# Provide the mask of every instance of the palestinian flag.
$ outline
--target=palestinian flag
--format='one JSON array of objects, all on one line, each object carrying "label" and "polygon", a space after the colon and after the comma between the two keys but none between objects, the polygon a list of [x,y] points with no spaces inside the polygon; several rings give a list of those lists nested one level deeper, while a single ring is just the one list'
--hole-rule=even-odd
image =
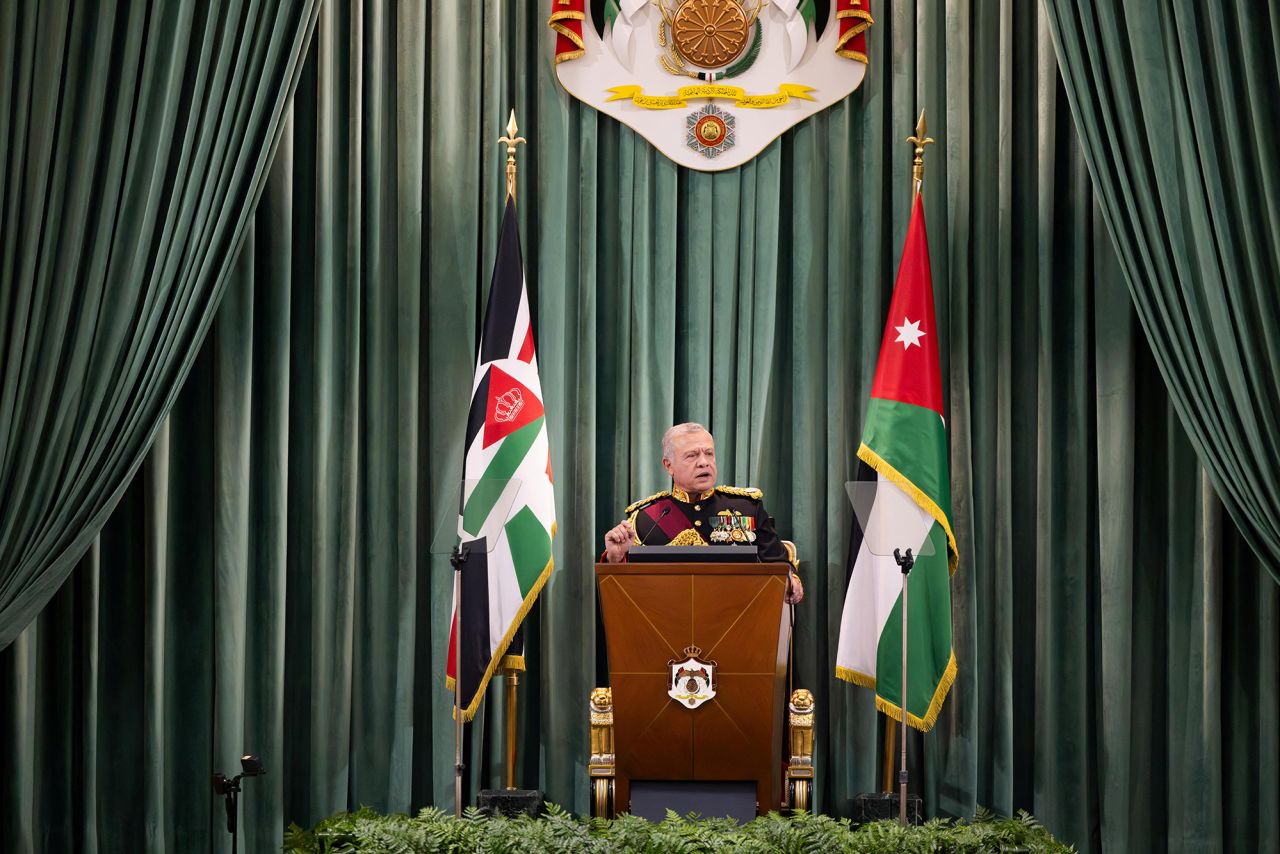
[{"label": "palestinian flag", "polygon": [[463,618],[460,669],[457,656],[457,589],[449,646],[446,685],[453,690],[460,671],[464,720],[473,718],[489,681],[500,665],[524,669],[523,648],[517,633],[523,620],[553,570],[552,545],[556,524],[548,436],[514,204],[508,197],[485,315],[466,432],[466,454],[458,531],[459,543],[470,545],[470,555],[461,573]]},{"label": "palestinian flag", "polygon": [[838,644],[836,676],[876,690],[876,707],[896,720],[902,720],[902,575],[891,551],[909,548],[918,556],[908,579],[908,613],[907,723],[923,732],[932,729],[958,667],[952,649],[950,578],[958,566],[958,552],[949,519],[951,507],[948,456],[933,296],[921,196],[916,197],[889,312],[858,454],[860,478],[874,481],[873,532],[867,539],[893,530],[892,543],[867,542],[856,519],[851,534],[849,579]]}]

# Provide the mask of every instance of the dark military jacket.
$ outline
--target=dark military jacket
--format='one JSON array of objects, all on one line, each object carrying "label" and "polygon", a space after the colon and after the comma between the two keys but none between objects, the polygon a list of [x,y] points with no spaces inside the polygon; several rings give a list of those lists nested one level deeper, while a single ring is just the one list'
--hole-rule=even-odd
[{"label": "dark military jacket", "polygon": [[629,505],[625,510],[635,532],[633,545],[756,545],[760,561],[796,563],[794,558],[778,536],[772,519],[763,506],[761,490],[717,485],[712,491],[690,495],[678,486]]}]

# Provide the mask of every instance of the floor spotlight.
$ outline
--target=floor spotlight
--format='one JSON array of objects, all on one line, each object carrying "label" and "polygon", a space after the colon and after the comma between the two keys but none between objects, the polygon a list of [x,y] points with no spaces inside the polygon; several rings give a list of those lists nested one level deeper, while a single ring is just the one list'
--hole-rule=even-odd
[{"label": "floor spotlight", "polygon": [[242,772],[231,779],[221,772],[215,772],[212,776],[212,783],[215,794],[223,797],[227,815],[227,830],[232,836],[232,854],[237,854],[238,826],[238,797],[241,790],[241,778],[265,775],[266,770],[258,756],[250,755],[243,755],[240,760]]}]

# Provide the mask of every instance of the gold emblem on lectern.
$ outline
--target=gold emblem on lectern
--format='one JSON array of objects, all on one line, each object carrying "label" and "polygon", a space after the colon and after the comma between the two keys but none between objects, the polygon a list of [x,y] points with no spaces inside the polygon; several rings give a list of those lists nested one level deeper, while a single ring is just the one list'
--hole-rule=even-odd
[{"label": "gold emblem on lectern", "polygon": [[698,657],[703,653],[697,646],[691,646],[684,649],[685,661],[669,661],[670,673],[668,692],[670,697],[690,709],[696,708],[716,695],[715,669],[718,663],[711,661],[703,661]]}]

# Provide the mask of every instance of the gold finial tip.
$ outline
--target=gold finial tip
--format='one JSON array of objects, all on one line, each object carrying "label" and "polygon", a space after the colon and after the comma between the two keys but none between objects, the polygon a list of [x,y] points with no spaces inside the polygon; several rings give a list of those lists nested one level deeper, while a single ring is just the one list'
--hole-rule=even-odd
[{"label": "gold finial tip", "polygon": [[913,144],[914,150],[912,177],[913,192],[919,193],[923,178],[923,156],[926,146],[935,142],[932,138],[926,136],[925,112],[922,108],[915,131],[915,135],[906,138],[907,142]]},{"label": "gold finial tip", "polygon": [[507,157],[506,162],[507,196],[514,199],[516,194],[516,146],[521,143],[527,143],[526,139],[518,135],[518,127],[513,108],[510,112],[505,135],[498,139],[498,144],[505,144]]}]

